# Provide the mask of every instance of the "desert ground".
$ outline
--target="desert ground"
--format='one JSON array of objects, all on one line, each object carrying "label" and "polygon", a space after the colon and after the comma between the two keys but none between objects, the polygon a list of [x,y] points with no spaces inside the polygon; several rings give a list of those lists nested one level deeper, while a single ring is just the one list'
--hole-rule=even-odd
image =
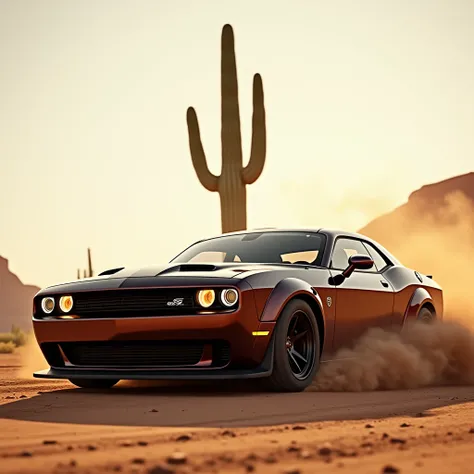
[{"label": "desert ground", "polygon": [[259,393],[251,383],[177,383],[173,384],[121,382],[109,391],[93,391],[76,388],[68,382],[34,379],[25,372],[20,348],[15,354],[0,354],[0,471],[4,473],[70,473],[121,472],[146,473],[222,472],[235,473],[253,472],[300,473],[322,472],[353,473],[473,473],[474,455],[474,386],[447,386],[400,390],[386,390],[363,392],[323,392],[310,389],[302,393],[291,394]]}]

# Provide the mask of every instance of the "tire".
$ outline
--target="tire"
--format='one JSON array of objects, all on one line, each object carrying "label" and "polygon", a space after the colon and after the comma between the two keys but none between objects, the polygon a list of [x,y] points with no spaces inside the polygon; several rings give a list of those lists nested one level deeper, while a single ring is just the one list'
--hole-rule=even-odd
[{"label": "tire", "polygon": [[112,387],[117,384],[120,380],[110,379],[68,379],[71,383],[81,388],[92,389],[107,389]]},{"label": "tire", "polygon": [[[278,392],[300,392],[305,390],[312,382],[315,375],[319,368],[320,358],[320,337],[316,318],[310,306],[304,301],[300,299],[293,299],[285,306],[277,322],[274,335],[274,356],[273,373],[263,381],[266,388]],[[295,354],[295,352],[306,357],[306,363]],[[294,335],[306,333],[306,335],[293,339]],[[298,367],[303,368],[298,374]]]},{"label": "tire", "polygon": [[429,323],[433,322],[435,319],[435,315],[431,310],[426,307],[422,307],[419,312],[417,316],[417,320],[418,322]]}]

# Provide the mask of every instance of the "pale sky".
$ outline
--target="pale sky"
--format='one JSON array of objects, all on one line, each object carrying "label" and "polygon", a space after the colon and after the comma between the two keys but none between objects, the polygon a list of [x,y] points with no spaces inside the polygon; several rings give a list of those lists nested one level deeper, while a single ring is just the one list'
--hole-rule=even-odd
[{"label": "pale sky", "polygon": [[167,262],[185,246],[203,237],[220,233],[219,197],[203,189],[191,165],[185,111],[190,104],[196,108],[211,172],[220,173],[220,37],[223,24],[231,23],[235,32],[244,157],[247,161],[251,134],[252,78],[255,72],[262,74],[267,118],[267,159],[262,175],[248,190],[248,227],[278,226],[335,227],[357,230],[373,218],[403,203],[411,192],[422,185],[474,170],[474,1],[464,0],[374,0],[370,1],[274,0],[107,0],[0,0],[0,254],[10,260],[10,267],[24,282],[44,286],[75,278],[77,267],[86,267],[86,248],[91,246],[95,272],[117,266]]}]

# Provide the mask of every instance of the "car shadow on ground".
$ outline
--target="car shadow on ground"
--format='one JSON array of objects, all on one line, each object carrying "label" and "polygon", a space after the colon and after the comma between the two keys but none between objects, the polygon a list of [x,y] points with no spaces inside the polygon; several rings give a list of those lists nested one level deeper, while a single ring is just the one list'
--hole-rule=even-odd
[{"label": "car shadow on ground", "polygon": [[355,393],[317,392],[311,389],[300,393],[275,393],[261,392],[260,387],[251,381],[236,382],[221,381],[217,382],[179,382],[173,383],[151,382],[122,382],[108,390],[88,390],[61,383],[56,390],[49,387],[49,392],[38,392],[35,396],[10,401],[0,406],[0,418],[41,422],[103,425],[161,427],[241,427],[324,421],[374,419],[397,416],[419,416],[420,412],[429,415],[429,410],[450,405],[474,401],[474,387],[439,387],[409,390],[363,392]]}]

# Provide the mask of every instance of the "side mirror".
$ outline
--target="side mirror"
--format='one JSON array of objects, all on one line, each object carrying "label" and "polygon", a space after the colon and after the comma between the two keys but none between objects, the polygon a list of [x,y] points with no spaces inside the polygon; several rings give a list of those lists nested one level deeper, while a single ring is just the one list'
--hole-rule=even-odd
[{"label": "side mirror", "polygon": [[334,285],[338,285],[342,284],[345,279],[351,276],[354,270],[365,270],[369,269],[373,267],[374,263],[373,259],[365,255],[356,254],[349,257],[348,261],[348,265],[345,269],[341,274],[336,275],[330,279],[329,283]]},{"label": "side mirror", "polygon": [[343,275],[347,278],[352,274],[354,270],[367,270],[373,267],[374,261],[370,257],[360,254],[356,254],[349,257],[348,262],[348,267],[343,271]]}]

